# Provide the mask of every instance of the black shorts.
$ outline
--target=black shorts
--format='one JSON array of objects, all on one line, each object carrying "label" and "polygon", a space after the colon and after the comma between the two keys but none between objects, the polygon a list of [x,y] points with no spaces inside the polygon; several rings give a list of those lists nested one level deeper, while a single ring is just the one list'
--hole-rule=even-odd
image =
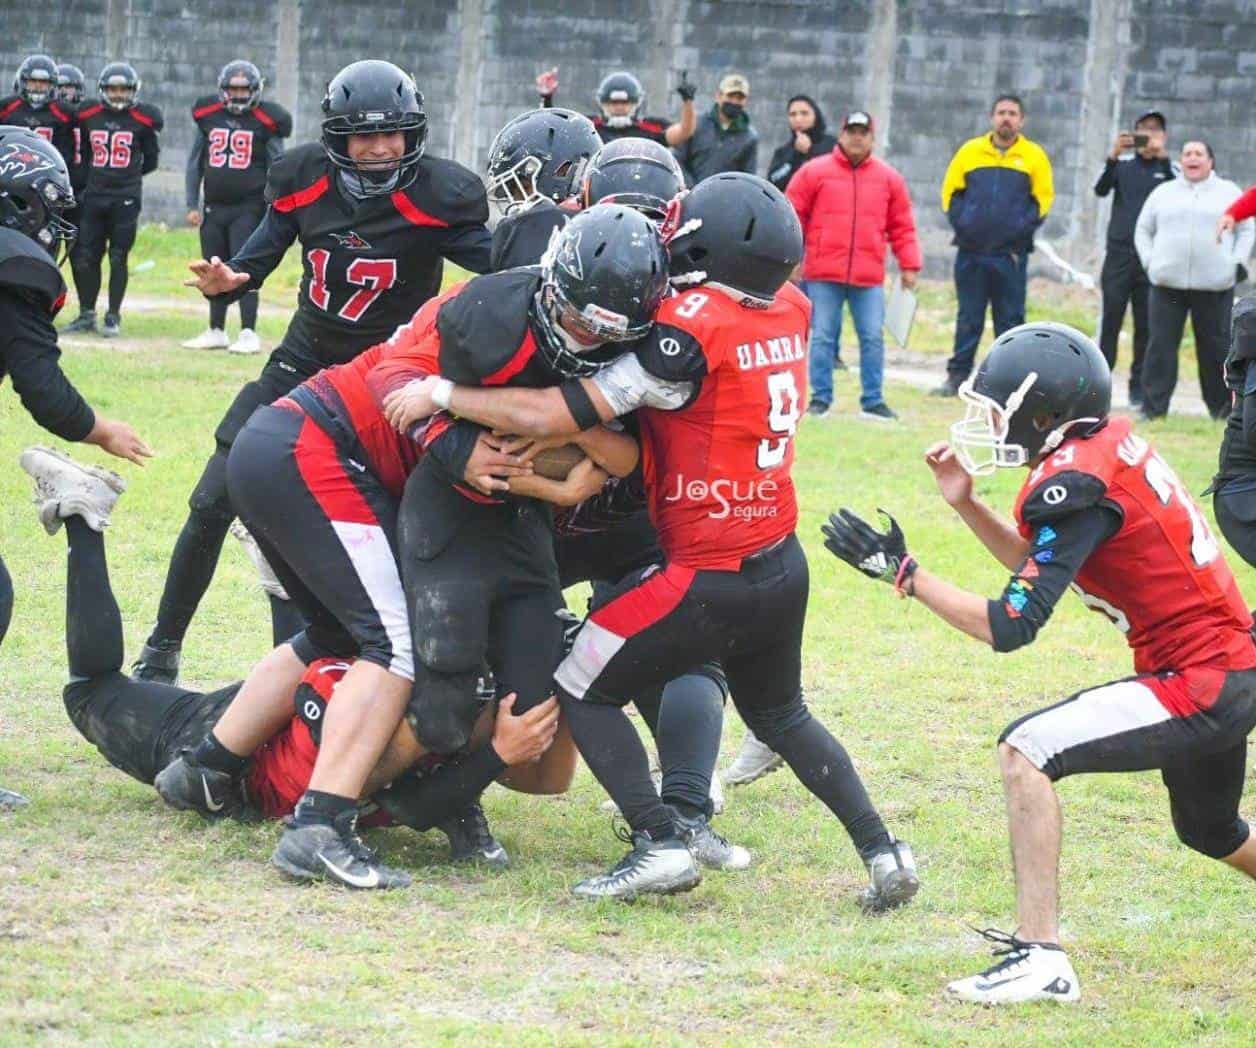
[{"label": "black shorts", "polygon": [[657,534],[646,510],[642,510],[600,529],[556,534],[554,545],[560,580],[563,589],[580,582],[618,582],[631,573],[661,562],[663,554],[658,544]]},{"label": "black shorts", "polygon": [[79,210],[78,235],[74,251],[78,263],[98,264],[108,246],[111,256],[123,259],[132,248],[137,234],[142,202],[138,194],[128,196],[92,194],[86,197]]},{"label": "black shorts", "polygon": [[264,199],[259,199],[233,203],[208,203],[204,206],[202,223],[199,231],[202,256],[206,259],[216,256],[226,261],[236,254],[265,215],[267,206]]},{"label": "black shorts", "polygon": [[610,590],[586,620],[569,655],[559,667],[554,679],[566,694],[578,699],[621,705],[681,675],[711,663],[722,663],[734,700],[740,710],[776,709],[796,702],[801,694],[801,649],[809,586],[808,566],[801,546],[792,534],[770,548],[744,560],[739,571],[697,570],[676,564],[651,567],[634,574]]}]

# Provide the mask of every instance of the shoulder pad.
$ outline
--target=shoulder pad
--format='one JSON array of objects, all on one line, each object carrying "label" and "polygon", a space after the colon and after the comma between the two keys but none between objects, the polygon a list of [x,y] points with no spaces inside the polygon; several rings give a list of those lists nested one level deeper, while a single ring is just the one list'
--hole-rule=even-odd
[{"label": "shoulder pad", "polygon": [[192,115],[194,120],[199,120],[202,116],[209,115],[210,112],[216,112],[222,107],[221,102],[216,94],[202,95],[196,99],[191,108]]},{"label": "shoulder pad", "polygon": [[430,155],[421,158],[417,179],[405,192],[422,211],[449,225],[487,223],[489,215],[485,187],[478,175],[455,161]]},{"label": "shoulder pad", "polygon": [[282,138],[288,138],[293,132],[293,119],[291,114],[285,107],[270,101],[262,101],[257,107],[257,111],[266,115],[275,125],[274,134]]},{"label": "shoulder pad", "polygon": [[157,106],[142,102],[136,102],[132,108],[132,114],[141,122],[152,128],[156,132],[161,132],[164,127],[164,117],[162,111]]},{"label": "shoulder pad", "polygon": [[60,122],[67,125],[73,123],[75,111],[75,107],[70,104],[58,100],[48,103],[48,109],[49,113]]},{"label": "shoulder pad", "polygon": [[1108,486],[1104,479],[1094,474],[1072,469],[1067,469],[1047,476],[1026,492],[1021,503],[1020,515],[1023,521],[1031,526],[1062,517],[1100,503],[1106,494]]},{"label": "shoulder pad", "polygon": [[457,296],[444,303],[438,314],[436,324],[440,340],[440,372],[442,376],[459,383],[477,385],[485,378],[497,372],[514,358],[529,335],[529,309],[540,283],[540,272],[534,268],[523,268],[479,276],[468,282]]},{"label": "shoulder pad", "polygon": [[265,199],[271,203],[278,199],[300,191],[328,173],[329,163],[321,143],[306,143],[289,150],[268,169]]},{"label": "shoulder pad", "polygon": [[0,227],[0,288],[7,288],[33,295],[42,307],[53,313],[58,309],[65,293],[65,285],[60,272],[49,255],[34,240],[14,230]]}]

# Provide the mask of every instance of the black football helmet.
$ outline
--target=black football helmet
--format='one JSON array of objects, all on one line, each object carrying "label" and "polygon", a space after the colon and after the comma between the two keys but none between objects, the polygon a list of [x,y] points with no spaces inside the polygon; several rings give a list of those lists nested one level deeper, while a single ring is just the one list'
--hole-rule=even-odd
[{"label": "black football helmet", "polygon": [[641,138],[623,138],[606,144],[594,157],[585,172],[582,195],[584,205],[588,207],[600,202],[612,202],[635,208],[657,223],[665,218],[669,202],[685,187],[683,172],[671,151],[653,140]]},{"label": "black football helmet", "polygon": [[[102,103],[108,107],[117,110],[125,110],[134,105],[141,87],[141,81],[134,67],[125,62],[114,62],[106,65],[102,70],[98,79],[98,89]],[[109,88],[120,88],[124,90],[121,96],[110,97]]]},{"label": "black football helmet", "polygon": [[[260,100],[264,85],[264,80],[258,67],[252,62],[245,60],[234,60],[224,66],[220,73],[217,84],[221,101],[228,112],[235,114],[242,114],[255,107]],[[246,99],[232,97],[229,88],[247,87],[250,93]]]},{"label": "black football helmet", "polygon": [[669,292],[666,251],[655,225],[637,211],[615,204],[601,204],[582,212],[552,234],[549,246],[541,261],[542,281],[535,312],[544,336],[540,347],[555,370],[572,377],[595,373],[608,360],[587,356],[604,343],[630,341],[643,335],[651,328],[656,310]]},{"label": "black football helmet", "polygon": [[0,226],[12,229],[33,239],[50,254],[58,266],[68,254],[76,236],[75,227],[62,216],[76,204],[67,168],[59,151],[46,140],[29,129],[0,125]]},{"label": "black football helmet", "polygon": [[[596,98],[607,126],[614,128],[626,128],[632,124],[644,107],[645,101],[645,94],[639,79],[624,70],[607,75],[601,82],[598,88]],[[627,114],[613,115],[608,111],[607,107],[610,102],[628,102],[632,106]]]},{"label": "black football helmet", "polygon": [[710,283],[737,295],[743,305],[753,308],[766,308],[803,257],[803,236],[796,212],[784,195],[766,180],[744,173],[724,173],[704,179],[692,190],[673,199],[661,229],[671,257],[672,284],[680,288]]},{"label": "black football helmet", "polygon": [[532,109],[512,119],[499,131],[490,148],[487,165],[488,198],[506,214],[525,209],[545,199],[558,203],[574,195],[589,159],[602,145],[591,120],[582,115],[563,108]]},{"label": "black football helmet", "polygon": [[951,426],[951,444],[962,466],[972,475],[989,475],[997,468],[1024,466],[1056,448],[1075,427],[1091,429],[1108,418],[1111,396],[1111,371],[1098,346],[1089,338],[1070,326],[1052,322],[1033,322],[1013,328],[998,338],[974,375],[959,388],[959,395],[967,407],[967,415]]},{"label": "black football helmet", "polygon": [[76,105],[81,102],[86,91],[85,77],[81,69],[71,63],[62,63],[57,66],[57,95],[58,99],[69,104]]},{"label": "black football helmet", "polygon": [[[322,104],[322,143],[330,160],[338,167],[359,175],[365,195],[385,195],[404,188],[414,181],[426,143],[427,121],[423,99],[412,77],[394,64],[380,60],[362,60],[346,66],[329,82]],[[355,134],[391,133],[404,132],[405,147],[401,158],[381,163],[353,160],[348,151],[348,138]]]},{"label": "black football helmet", "polygon": [[26,57],[19,67],[14,83],[14,93],[20,96],[31,108],[38,109],[55,100],[57,83],[57,65],[51,57],[40,53]]}]

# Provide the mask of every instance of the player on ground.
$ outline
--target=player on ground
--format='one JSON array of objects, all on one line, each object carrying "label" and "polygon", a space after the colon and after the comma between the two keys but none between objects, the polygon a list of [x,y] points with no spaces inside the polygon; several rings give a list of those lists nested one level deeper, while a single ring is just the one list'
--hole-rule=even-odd
[{"label": "player on ground", "polygon": [[[975,376],[959,390],[969,414],[951,428],[951,442],[937,444],[925,454],[943,496],[996,559],[1014,573],[999,599],[988,601],[920,568],[891,517],[888,533],[878,533],[847,509],[829,519],[825,544],[838,558],[914,597],[949,624],[1004,653],[1032,642],[1069,585],[1124,632],[1134,655],[1135,676],[1089,689],[1011,723],[999,738],[999,759],[1006,793],[1017,896],[1018,929],[1014,935],[989,930],[1003,959],[984,972],[948,985],[951,995],[984,1004],[1079,1000],[1078,978],[1059,944],[1058,875],[1062,823],[1053,782],[1074,773],[1161,770],[1178,836],[1190,847],[1256,878],[1256,842],[1239,814],[1248,735],[1256,724],[1256,651],[1248,609],[1204,517],[1170,467],[1122,418],[1108,418],[1112,375],[1098,347],[1079,331],[1054,323],[1031,323],[1000,336]],[[1019,465],[1031,471],[1016,500],[1014,524],[974,498],[972,477]]]},{"label": "player on ground", "polygon": [[47,55],[31,55],[22,62],[14,81],[13,94],[0,99],[0,125],[10,125],[28,128],[53,144],[61,154],[71,175],[75,168],[74,107],[60,97],[58,89],[58,65]]},{"label": "player on ground", "polygon": [[621,707],[631,698],[713,659],[722,661],[736,706],[747,723],[841,819],[871,874],[862,902],[876,911],[908,902],[919,886],[910,849],[887,832],[842,745],[808,712],[801,690],[801,645],[808,590],[807,562],[794,533],[797,511],[791,473],[796,425],[804,402],[809,303],[786,279],[803,252],[798,220],[779,190],[752,175],[730,174],[708,179],[679,201],[667,224],[673,281],[688,290],[665,302],[645,344],[594,375],[542,391],[470,389],[441,378],[399,390],[389,402],[395,421],[405,424],[437,407],[504,431],[539,436],[565,434],[636,409],[651,516],[666,558],[663,566],[630,576],[588,619],[556,675],[565,714],[586,761],[632,827],[632,851],[609,872],[574,886],[580,897],[622,897],[690,890],[701,877],[674,817],[652,787],[644,749]]},{"label": "player on ground", "polygon": [[[62,217],[75,202],[63,157],[46,138],[26,129],[0,127],[0,381],[7,374],[26,409],[40,425],[64,440],[93,443],[109,453],[141,464],[150,451],[128,424],[96,414],[58,366],[60,353],[52,320],[64,301],[66,289],[57,265],[71,246],[75,230]],[[0,643],[6,633],[13,609],[13,586],[0,558]],[[13,806],[14,801],[0,798],[0,806]]]},{"label": "player on ground", "polygon": [[[285,335],[256,380],[247,384],[231,404],[215,432],[216,446],[189,501],[191,511],[174,549],[155,626],[134,669],[142,679],[175,681],[183,638],[212,577],[234,512],[226,488],[226,459],[236,436],[257,407],[271,403],[325,367],[345,362],[387,338],[440,289],[444,257],[476,273],[489,269],[491,243],[483,185],[473,173],[450,160],[424,155],[427,125],[422,99],[409,75],[390,63],[371,60],[347,65],[330,83],[323,105],[322,142],[291,149],[268,173],[266,216],[234,259],[194,262],[195,284],[203,293],[229,301],[261,286],[294,241],[301,241],[303,273],[296,311]],[[271,602],[276,643],[300,629],[299,616],[277,597]]]},{"label": "player on ground", "polygon": [[[292,133],[292,117],[281,105],[262,98],[264,79],[254,63],[238,59],[225,65],[218,76],[218,94],[201,97],[192,105],[192,116],[198,131],[188,155],[185,178],[189,225],[199,228],[204,259],[235,257],[268,209],[265,193],[269,169],[283,156],[283,140]],[[225,330],[227,306],[222,295],[209,298],[209,329],[182,344],[186,349],[228,349],[233,353],[250,354],[261,350],[256,331],[259,295],[253,287],[239,298],[241,329],[236,341],[230,344]]]},{"label": "player on ground", "polygon": [[[609,142],[628,137],[649,139],[666,146],[676,146],[688,140],[694,134],[696,119],[693,103],[697,88],[688,81],[687,72],[682,72],[676,91],[682,101],[680,121],[674,123],[660,117],[644,117],[640,115],[645,106],[645,92],[639,80],[629,72],[622,71],[608,74],[600,83],[595,96],[601,113],[590,117],[602,141]],[[537,76],[536,83],[543,107],[551,107],[558,87],[558,71],[556,67]]]},{"label": "player on ground", "polygon": [[79,220],[79,238],[70,262],[80,306],[79,316],[64,329],[68,332],[91,333],[96,331],[96,305],[101,283],[101,262],[107,250],[110,268],[107,308],[102,333],[106,338],[120,335],[120,312],[128,281],[128,257],[136,237],[142,205],[142,178],[157,169],[159,153],[158,136],[165,124],[160,109],[138,100],[142,81],[129,63],[116,62],[105,65],[98,80],[99,98],[95,103],[82,105],[76,113],[82,164],[87,169]]}]

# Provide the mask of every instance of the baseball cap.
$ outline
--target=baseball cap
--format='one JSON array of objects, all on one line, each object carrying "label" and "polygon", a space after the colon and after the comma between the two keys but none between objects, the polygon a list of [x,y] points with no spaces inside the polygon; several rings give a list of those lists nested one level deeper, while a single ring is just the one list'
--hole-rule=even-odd
[{"label": "baseball cap", "polygon": [[735,73],[724,76],[719,83],[719,91],[724,94],[733,93],[741,93],[748,96],[750,93],[750,86],[747,78],[741,74]]},{"label": "baseball cap", "polygon": [[857,109],[848,111],[843,117],[842,126],[843,129],[853,126],[866,126],[870,131],[874,130],[874,122],[872,117],[867,111]]},{"label": "baseball cap", "polygon": [[1134,122],[1135,126],[1144,120],[1149,119],[1154,119],[1158,120],[1162,129],[1167,129],[1167,121],[1163,113],[1158,110],[1152,109],[1141,114]]}]

